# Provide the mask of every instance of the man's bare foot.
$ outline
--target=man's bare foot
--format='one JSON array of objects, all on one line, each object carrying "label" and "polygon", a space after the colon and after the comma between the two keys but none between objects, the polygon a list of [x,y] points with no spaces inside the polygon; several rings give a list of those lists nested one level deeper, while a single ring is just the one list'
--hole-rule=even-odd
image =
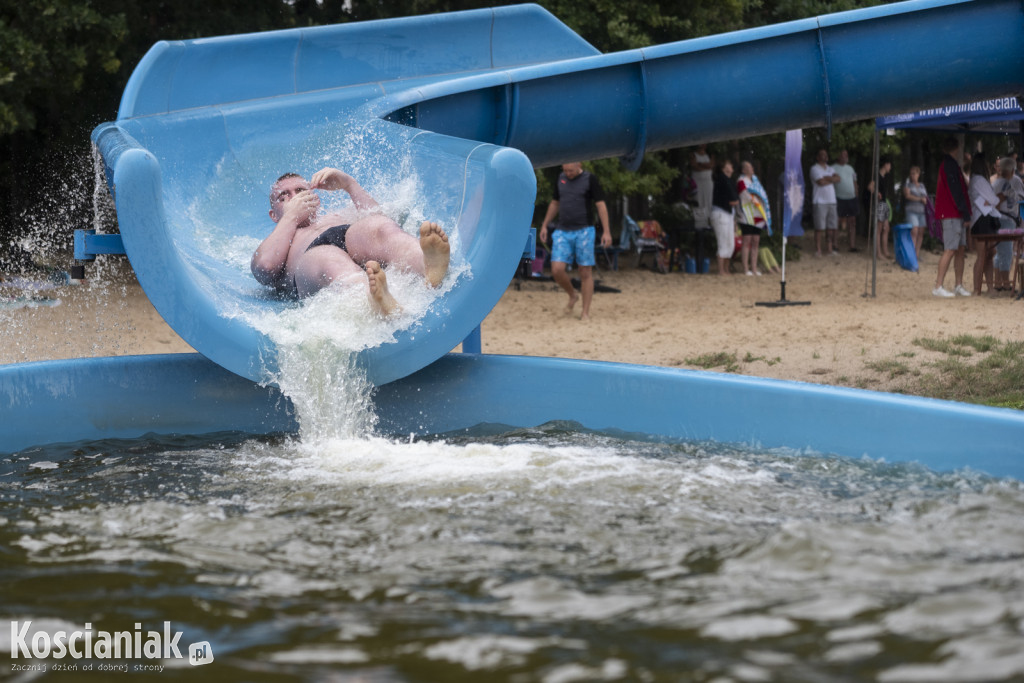
[{"label": "man's bare foot", "polygon": [[573,311],[575,305],[579,299],[579,294],[574,292],[571,296],[570,294],[569,302],[564,310],[564,315],[572,315]]},{"label": "man's bare foot", "polygon": [[582,322],[588,322],[590,321],[590,317],[589,313],[581,313],[580,320]]},{"label": "man's bare foot", "polygon": [[423,252],[424,264],[424,274],[430,286],[435,287],[439,286],[447,272],[450,259],[450,247],[446,233],[435,223],[424,221],[420,227],[420,245]]},{"label": "man's bare foot", "polygon": [[387,286],[386,276],[377,261],[367,261],[365,269],[368,280],[371,306],[383,316],[387,317],[399,311],[400,307],[390,292]]}]

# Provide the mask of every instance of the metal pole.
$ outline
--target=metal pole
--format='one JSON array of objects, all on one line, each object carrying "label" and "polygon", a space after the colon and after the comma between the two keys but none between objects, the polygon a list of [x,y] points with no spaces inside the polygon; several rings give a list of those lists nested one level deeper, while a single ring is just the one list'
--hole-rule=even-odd
[{"label": "metal pole", "polygon": [[786,248],[788,240],[784,233],[782,241],[782,251],[781,274],[781,301],[786,301],[785,286],[786,281],[785,277],[786,265]]},{"label": "metal pole", "polygon": [[878,206],[879,138],[879,132],[876,126],[874,133],[873,144],[873,163],[872,174],[873,180],[872,185],[874,189],[871,195],[871,200],[869,204],[871,232],[872,258],[872,272],[871,297],[876,297],[878,240],[877,222]]}]

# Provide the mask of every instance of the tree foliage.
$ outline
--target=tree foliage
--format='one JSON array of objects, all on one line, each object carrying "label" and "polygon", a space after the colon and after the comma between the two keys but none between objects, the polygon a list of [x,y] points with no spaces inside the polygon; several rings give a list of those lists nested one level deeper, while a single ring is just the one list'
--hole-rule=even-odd
[{"label": "tree foliage", "polygon": [[587,4],[568,0],[547,0],[541,4],[602,52],[609,52],[639,48],[734,30],[743,27],[743,15],[753,0],[691,0],[685,3],[657,0],[650,2],[607,0],[593,0]]},{"label": "tree foliage", "polygon": [[127,26],[124,15],[106,16],[90,4],[74,0],[47,0],[31,3],[4,0],[0,17],[0,60],[0,136],[57,124],[82,96],[82,92],[89,76],[97,70],[108,75],[117,73],[121,65],[116,48],[126,38]]}]

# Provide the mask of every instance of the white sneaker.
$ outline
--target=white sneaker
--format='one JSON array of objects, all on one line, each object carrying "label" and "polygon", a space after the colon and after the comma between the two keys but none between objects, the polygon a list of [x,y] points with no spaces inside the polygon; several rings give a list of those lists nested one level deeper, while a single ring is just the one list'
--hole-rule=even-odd
[{"label": "white sneaker", "polygon": [[758,270],[756,271],[754,271],[754,275],[757,276],[762,276],[762,272]]},{"label": "white sneaker", "polygon": [[754,275],[753,272],[748,270],[746,273],[747,276],[752,276]]},{"label": "white sneaker", "polygon": [[940,286],[933,290],[932,294],[937,297],[950,298],[956,296],[944,288],[945,287]]},{"label": "white sneaker", "polygon": [[964,297],[968,297],[972,294],[961,285],[957,285],[954,291],[955,295]]}]

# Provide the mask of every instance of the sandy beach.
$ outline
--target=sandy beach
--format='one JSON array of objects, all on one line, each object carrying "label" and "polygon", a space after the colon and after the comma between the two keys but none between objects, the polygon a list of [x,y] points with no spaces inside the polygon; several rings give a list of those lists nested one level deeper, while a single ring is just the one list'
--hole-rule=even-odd
[{"label": "sandy beach", "polygon": [[[990,335],[1003,341],[1024,339],[1024,304],[1006,296],[941,299],[931,296],[938,255],[922,252],[920,273],[909,272],[888,261],[877,264],[876,297],[864,296],[871,291],[871,256],[864,251],[815,259],[806,252],[787,266],[787,300],[812,302],[808,305],[773,308],[755,305],[780,299],[780,277],[775,273],[757,277],[653,272],[648,257],[638,269],[632,256],[621,256],[619,271],[598,270],[599,284],[621,291],[596,293],[589,322],[564,314],[567,297],[549,280],[512,281],[499,303],[482,324],[484,353],[577,358],[685,368],[705,368],[708,354],[726,354],[713,371],[884,390],[899,390],[906,379],[871,367],[895,359],[913,368],[924,368],[939,355],[913,344],[917,338],[939,339],[963,334]],[[188,352],[192,349],[161,319],[127,268],[113,268],[103,281],[57,288],[37,294],[60,300],[60,304],[0,309],[0,363],[96,356]],[[968,274],[975,258],[968,254]],[[952,268],[946,282],[952,287]]]}]

